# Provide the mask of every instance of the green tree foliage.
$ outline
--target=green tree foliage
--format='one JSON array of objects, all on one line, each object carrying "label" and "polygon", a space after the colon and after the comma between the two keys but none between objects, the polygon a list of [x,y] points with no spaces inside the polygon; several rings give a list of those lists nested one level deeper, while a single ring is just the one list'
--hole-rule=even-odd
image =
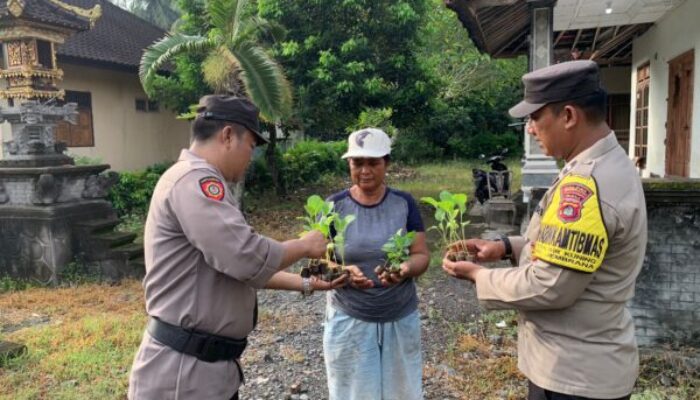
[{"label": "green tree foliage", "polygon": [[459,21],[456,14],[444,6],[444,0],[428,0],[431,4],[431,9],[426,15],[421,31],[422,45],[418,50],[418,58],[440,81],[440,97],[444,99],[455,99],[467,96],[478,96],[496,100],[501,97],[516,98],[520,96],[520,77],[526,70],[525,58],[513,59],[493,59],[488,55],[480,53],[469,37],[468,32]]},{"label": "green tree foliage", "polygon": [[297,104],[297,120],[308,135],[321,138],[336,138],[345,136],[346,128],[357,125],[362,111],[377,114],[377,110],[388,110],[392,125],[399,129],[416,124],[417,120],[428,118],[426,106],[435,93],[435,86],[415,57],[420,24],[426,12],[426,0],[318,0],[308,1],[284,0],[258,0],[259,16],[278,22],[287,29],[287,39],[274,48],[294,85]]},{"label": "green tree foliage", "polygon": [[506,111],[522,96],[520,78],[526,70],[526,60],[522,58],[507,60],[495,60],[477,50],[455,13],[446,8],[442,0],[429,0],[430,6],[420,30],[421,45],[416,48],[417,59],[438,83],[439,93],[430,101],[430,121],[425,125],[400,132],[395,143],[394,155],[398,159],[410,162],[443,158],[473,158],[482,153],[489,153],[503,147],[511,149],[511,154],[518,154],[521,148],[521,133],[507,125],[511,122]]},{"label": "green tree foliage", "polygon": [[[154,74],[147,88],[149,96],[157,100],[166,108],[179,113],[187,113],[191,105],[197,103],[200,97],[211,92],[211,90],[205,81],[201,66],[206,58],[206,51],[192,51],[175,55],[171,58],[167,74]],[[206,5],[204,0],[174,0],[176,7],[181,11],[181,15],[173,27],[173,31],[186,35],[194,36],[206,33],[208,25],[206,17]]]},{"label": "green tree foliage", "polygon": [[197,61],[204,57],[203,62],[189,65],[199,71],[192,71],[192,75],[178,81],[191,84],[201,77],[209,88],[218,93],[228,93],[249,97],[258,107],[264,117],[270,121],[277,121],[289,112],[291,105],[291,89],[279,65],[265,50],[261,42],[265,35],[275,35],[279,31],[265,20],[248,14],[250,0],[178,0],[183,11],[182,22],[173,33],[166,36],[146,49],[141,61],[139,74],[144,87],[149,94],[158,98],[178,88],[156,81],[159,71],[174,61],[177,69],[181,67],[187,72],[187,59],[177,57],[186,54]]}]

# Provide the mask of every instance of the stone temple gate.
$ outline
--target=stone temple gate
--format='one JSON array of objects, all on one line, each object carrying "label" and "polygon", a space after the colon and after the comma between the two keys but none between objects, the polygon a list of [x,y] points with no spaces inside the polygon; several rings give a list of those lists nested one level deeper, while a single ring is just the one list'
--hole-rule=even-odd
[{"label": "stone temple gate", "polygon": [[69,5],[57,0],[9,0],[0,3],[0,78],[7,82],[0,92],[0,98],[7,100],[0,108],[0,121],[11,123],[12,139],[3,143],[3,156],[0,162],[0,275],[32,279],[45,283],[55,282],[63,269],[74,261],[112,279],[142,268],[142,246],[132,243],[135,234],[113,231],[120,221],[107,198],[109,189],[118,179],[115,173],[104,173],[110,165],[75,166],[73,159],[64,154],[65,144],[56,141],[54,131],[57,124],[62,122],[75,123],[76,104],[62,102],[64,93],[57,85],[64,75],[56,63],[56,47],[72,34],[92,28],[101,15],[100,5],[88,10]]}]

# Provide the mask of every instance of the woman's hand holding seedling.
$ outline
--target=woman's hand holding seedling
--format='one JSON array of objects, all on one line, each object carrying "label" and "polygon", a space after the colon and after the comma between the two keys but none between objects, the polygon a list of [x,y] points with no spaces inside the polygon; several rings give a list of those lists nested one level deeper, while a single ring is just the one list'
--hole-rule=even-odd
[{"label": "woman's hand holding seedling", "polygon": [[349,284],[353,287],[357,289],[366,289],[374,287],[374,282],[363,274],[361,270],[358,266],[354,265],[345,266],[345,270],[349,272]]},{"label": "woman's hand holding seedling", "polygon": [[329,282],[323,280],[316,276],[312,276],[309,278],[311,283],[312,288],[316,291],[324,291],[331,290],[343,287],[347,285],[349,281],[349,274],[342,274],[334,280]]},{"label": "woman's hand holding seedling", "polygon": [[408,261],[410,257],[410,250],[416,236],[416,232],[411,232],[403,233],[403,229],[399,229],[395,234],[391,236],[387,242],[381,247],[386,256],[386,261],[385,265],[376,267],[375,272],[384,286],[390,286],[399,283],[408,277],[409,267]]},{"label": "woman's hand holding seedling", "polygon": [[400,264],[397,272],[393,272],[388,270],[384,270],[379,276],[380,281],[383,286],[392,286],[397,284],[401,282],[407,278],[411,276],[410,271],[410,264],[408,261]]}]

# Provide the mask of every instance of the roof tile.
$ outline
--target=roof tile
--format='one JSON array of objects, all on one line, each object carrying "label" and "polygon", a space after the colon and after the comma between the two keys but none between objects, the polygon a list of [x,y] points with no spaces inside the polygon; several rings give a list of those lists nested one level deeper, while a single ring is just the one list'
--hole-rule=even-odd
[{"label": "roof tile", "polygon": [[166,32],[160,28],[117,6],[105,0],[62,0],[69,4],[85,8],[91,8],[98,4],[102,6],[102,16],[96,23],[93,29],[79,33],[67,39],[65,43],[58,48],[57,52],[60,60],[61,56],[73,59],[94,61],[105,65],[133,69],[137,69],[144,49],[164,36]]}]

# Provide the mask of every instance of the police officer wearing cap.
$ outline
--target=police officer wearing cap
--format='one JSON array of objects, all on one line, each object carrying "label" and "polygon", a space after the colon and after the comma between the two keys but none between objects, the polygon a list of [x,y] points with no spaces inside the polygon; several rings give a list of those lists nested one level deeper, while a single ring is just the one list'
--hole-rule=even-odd
[{"label": "police officer wearing cap", "polygon": [[593,61],[572,61],[551,66],[524,75],[525,99],[510,110],[511,117],[529,117],[528,132],[534,136],[547,155],[566,161],[566,165],[539,204],[523,237],[504,237],[499,241],[467,240],[466,244],[476,255],[477,263],[511,258],[517,267],[489,269],[475,263],[443,261],[443,268],[450,276],[475,282],[478,299],[486,309],[515,309],[519,311],[518,366],[529,380],[529,400],[574,399],[629,399],[638,373],[638,353],[632,316],[625,304],[634,296],[635,280],[642,266],[647,237],[646,205],[640,180],[631,162],[606,123],[606,92],[600,87],[598,67]]},{"label": "police officer wearing cap", "polygon": [[144,239],[146,270],[144,281],[146,308],[149,318],[147,328],[132,367],[128,399],[235,399],[243,377],[239,359],[247,344],[246,337],[255,326],[257,317],[256,289],[266,287],[310,290],[309,282],[296,275],[280,271],[303,257],[317,258],[325,253],[326,243],[320,232],[314,231],[299,239],[279,242],[257,234],[247,224],[225,183],[242,180],[256,144],[266,143],[266,139],[259,133],[258,109],[248,99],[219,95],[202,97],[192,128],[192,142],[189,150],[183,150],[178,161],[162,175],[154,190],[145,227]]}]

